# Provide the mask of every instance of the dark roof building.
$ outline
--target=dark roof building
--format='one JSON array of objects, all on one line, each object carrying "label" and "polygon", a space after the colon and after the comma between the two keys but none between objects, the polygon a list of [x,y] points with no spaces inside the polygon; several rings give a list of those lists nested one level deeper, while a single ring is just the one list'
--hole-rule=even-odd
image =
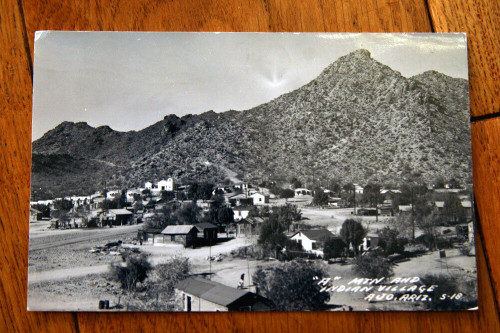
[{"label": "dark roof building", "polygon": [[263,297],[244,289],[238,289],[227,286],[217,282],[212,281],[199,277],[190,277],[181,281],[176,284],[176,290],[182,294],[183,304],[183,310],[188,312],[195,311],[267,311],[271,310],[271,302],[267,299]]},{"label": "dark roof building", "polygon": [[301,230],[300,232],[310,239],[311,240],[319,241],[334,237],[334,236],[331,232],[326,229],[312,229],[308,230]]}]

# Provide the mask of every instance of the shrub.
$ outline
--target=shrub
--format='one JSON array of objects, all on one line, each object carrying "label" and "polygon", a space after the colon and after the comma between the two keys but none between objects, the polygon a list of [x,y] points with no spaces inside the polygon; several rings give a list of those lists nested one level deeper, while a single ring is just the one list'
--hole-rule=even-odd
[{"label": "shrub", "polygon": [[472,245],[468,244],[463,244],[459,249],[462,255],[469,256],[471,253],[472,249]]},{"label": "shrub", "polygon": [[124,258],[125,262],[123,265],[117,264],[112,263],[110,266],[109,277],[112,281],[116,281],[120,283],[122,289],[129,291],[135,291],[137,287],[137,282],[142,283],[147,277],[152,268],[152,266],[148,260],[146,254],[137,254],[135,255],[128,255]]},{"label": "shrub", "polygon": [[323,252],[324,252],[324,259],[327,260],[333,258],[338,258],[342,256],[345,250],[346,246],[346,245],[342,239],[338,238],[329,238],[329,239],[325,241]]},{"label": "shrub", "polygon": [[392,264],[383,256],[376,252],[369,252],[357,258],[354,262],[353,270],[361,277],[369,278],[374,279],[372,278],[388,277],[393,274]]},{"label": "shrub", "polygon": [[316,279],[320,280],[327,275],[317,264],[307,262],[300,259],[278,265],[264,268],[260,268],[254,273],[253,278],[254,283],[262,295],[270,300],[275,304],[276,310],[282,311],[315,310],[321,309],[330,297],[329,293],[321,292],[321,287],[317,284]]},{"label": "shrub", "polygon": [[477,284],[475,277],[469,278],[463,276],[443,275],[427,275],[421,278],[422,284],[427,286],[436,285],[437,287],[431,292],[429,294],[430,301],[424,303],[425,307],[431,310],[463,310],[477,306]]},{"label": "shrub", "polygon": [[177,258],[172,259],[166,263],[157,265],[155,268],[155,272],[158,278],[157,285],[161,291],[163,293],[168,297],[173,297],[174,293],[175,284],[179,281],[186,279],[190,274],[191,267],[188,258]]}]

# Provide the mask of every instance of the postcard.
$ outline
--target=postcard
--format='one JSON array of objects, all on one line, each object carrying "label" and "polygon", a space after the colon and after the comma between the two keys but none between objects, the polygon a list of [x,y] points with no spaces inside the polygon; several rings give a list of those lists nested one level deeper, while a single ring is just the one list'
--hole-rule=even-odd
[{"label": "postcard", "polygon": [[466,34],[232,33],[174,33],[38,31],[35,36],[31,197],[29,242],[28,311],[176,311],[187,312],[246,311],[401,311],[476,310],[478,302],[475,248],[467,53]]}]

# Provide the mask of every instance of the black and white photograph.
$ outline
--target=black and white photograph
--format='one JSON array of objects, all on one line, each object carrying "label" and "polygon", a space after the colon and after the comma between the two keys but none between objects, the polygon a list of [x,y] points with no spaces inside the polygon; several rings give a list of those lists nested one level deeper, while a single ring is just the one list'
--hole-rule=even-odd
[{"label": "black and white photograph", "polygon": [[32,164],[29,227],[28,311],[102,311],[215,312],[224,311],[441,311],[478,309],[467,51],[466,35],[462,33],[285,33],[85,32],[39,31],[35,33],[32,128]]}]

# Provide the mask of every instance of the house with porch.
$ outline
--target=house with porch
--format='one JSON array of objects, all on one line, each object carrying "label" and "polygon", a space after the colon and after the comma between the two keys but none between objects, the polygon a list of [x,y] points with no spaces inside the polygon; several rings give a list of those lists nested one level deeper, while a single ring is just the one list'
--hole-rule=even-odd
[{"label": "house with porch", "polygon": [[126,225],[131,223],[133,218],[133,213],[129,211],[126,209],[110,209],[108,210],[103,212],[101,216],[102,225],[116,225],[114,226],[121,225]]}]

